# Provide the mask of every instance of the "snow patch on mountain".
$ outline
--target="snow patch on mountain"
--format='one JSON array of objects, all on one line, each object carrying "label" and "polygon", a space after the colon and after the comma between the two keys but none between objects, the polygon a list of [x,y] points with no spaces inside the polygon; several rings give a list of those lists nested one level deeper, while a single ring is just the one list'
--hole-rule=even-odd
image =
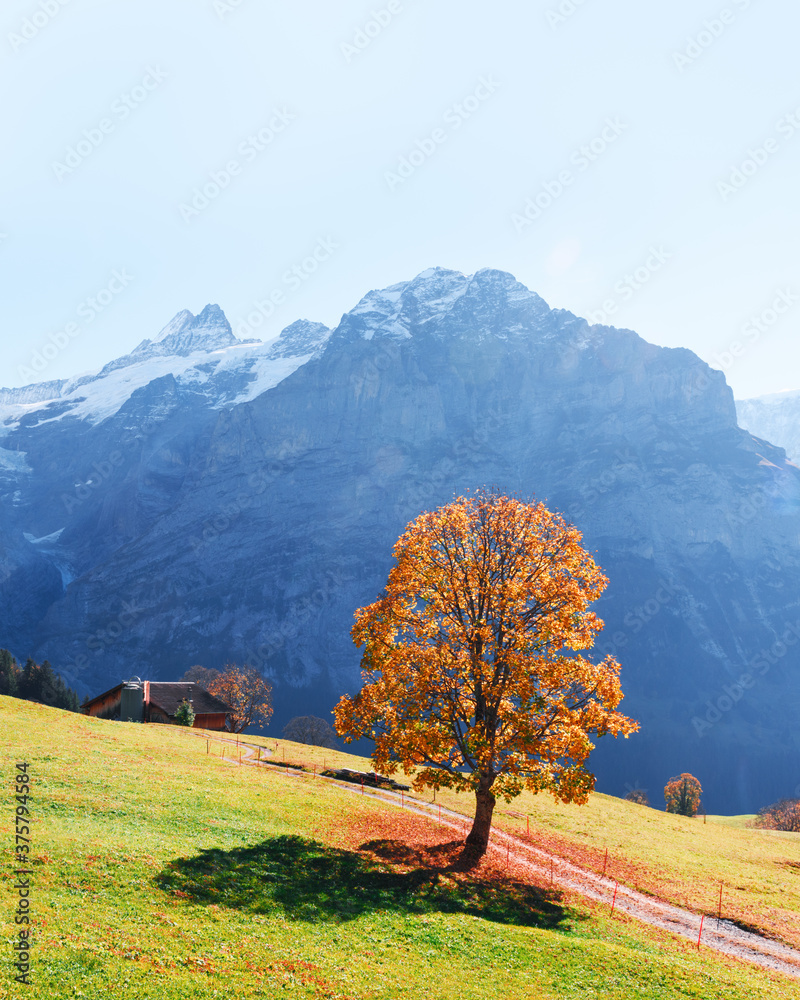
[{"label": "snow patch on mountain", "polygon": [[47,535],[38,538],[28,532],[23,532],[23,536],[30,544],[47,548],[57,544],[61,535],[65,528],[63,527]]},{"label": "snow patch on mountain", "polygon": [[11,450],[0,448],[0,471],[11,472],[17,474],[29,473],[32,471],[27,463],[25,452]]}]

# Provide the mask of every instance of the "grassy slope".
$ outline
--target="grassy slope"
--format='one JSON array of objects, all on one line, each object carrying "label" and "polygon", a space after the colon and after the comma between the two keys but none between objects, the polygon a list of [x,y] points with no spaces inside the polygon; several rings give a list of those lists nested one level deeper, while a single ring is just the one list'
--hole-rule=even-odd
[{"label": "grassy slope", "polygon": [[775,833],[709,819],[680,817],[599,794],[592,796],[586,808],[558,804],[549,796],[524,795],[510,804],[499,803],[499,825],[510,831],[524,831],[524,820],[511,813],[530,813],[532,839],[551,846],[601,872],[606,848],[609,852],[608,873],[624,883],[699,912],[716,916],[721,883],[723,915],[800,948],[800,835]]},{"label": "grassy slope", "polygon": [[[34,773],[34,911],[38,923],[34,974],[37,998],[278,997],[290,992],[297,997],[554,998],[800,998],[799,984],[693,948],[690,944],[619,918],[609,919],[605,910],[569,899],[557,926],[535,926],[534,916],[508,924],[509,909],[492,919],[445,904],[443,895],[401,892],[358,856],[338,849],[342,827],[355,818],[364,821],[381,806],[331,785],[261,769],[236,768],[205,752],[205,745],[171,728],[129,726],[89,719],[0,697],[0,754],[9,790],[16,760],[29,760]],[[542,800],[529,803],[537,823],[555,822],[565,840],[601,844],[593,824],[603,822],[610,847],[641,852],[642,818],[632,807],[596,795],[586,810],[567,809]],[[693,865],[713,826],[708,824],[701,839],[654,810],[645,828],[648,850],[658,849],[661,867]],[[768,879],[770,866],[796,845],[716,825],[718,850],[746,852],[747,879]],[[288,758],[358,764],[353,758],[286,744]],[[8,958],[14,927],[3,923],[4,954],[0,969],[0,996],[10,980]],[[517,800],[509,809],[521,812],[530,806]],[[519,826],[519,818],[506,816],[500,821]],[[341,898],[341,885],[349,886],[350,899]]]}]

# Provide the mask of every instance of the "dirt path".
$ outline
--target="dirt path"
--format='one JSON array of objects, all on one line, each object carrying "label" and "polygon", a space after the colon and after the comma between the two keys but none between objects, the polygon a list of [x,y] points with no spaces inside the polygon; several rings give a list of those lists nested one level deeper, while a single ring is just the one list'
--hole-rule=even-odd
[{"label": "dirt path", "polygon": [[[757,964],[767,969],[800,979],[800,951],[740,928],[730,921],[707,917],[644,894],[533,846],[518,837],[493,829],[490,849],[546,881],[623,912],[633,919],[679,935],[701,945]],[[471,819],[463,814],[387,790],[358,786],[319,776],[317,780],[331,781],[352,794],[364,794],[392,806],[405,809],[437,821],[461,834],[471,825]],[[256,752],[272,754],[270,750],[239,741],[238,747],[242,752],[242,764],[257,765]],[[288,776],[311,777],[308,773],[289,769]],[[238,758],[223,757],[230,763],[240,763]],[[236,740],[224,740],[237,747]],[[270,769],[284,774],[271,764]]]}]

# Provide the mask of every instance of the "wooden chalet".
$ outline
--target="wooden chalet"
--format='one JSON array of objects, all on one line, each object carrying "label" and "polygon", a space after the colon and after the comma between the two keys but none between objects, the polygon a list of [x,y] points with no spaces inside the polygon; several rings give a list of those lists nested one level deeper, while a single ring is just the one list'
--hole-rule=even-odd
[{"label": "wooden chalet", "polygon": [[193,682],[163,682],[141,681],[137,676],[91,699],[81,706],[81,713],[105,719],[150,723],[175,724],[175,714],[184,699],[190,703],[195,714],[194,727],[209,730],[227,730],[226,722],[230,707]]}]

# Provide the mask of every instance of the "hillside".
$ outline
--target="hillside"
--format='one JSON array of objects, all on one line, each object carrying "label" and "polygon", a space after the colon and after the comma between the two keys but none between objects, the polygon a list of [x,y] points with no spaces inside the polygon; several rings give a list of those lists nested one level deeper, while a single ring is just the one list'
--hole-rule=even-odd
[{"label": "hillside", "polygon": [[[569,895],[529,881],[494,855],[474,877],[435,871],[435,859],[451,837],[435,823],[387,808],[355,790],[272,766],[239,767],[235,745],[222,758],[221,747],[174,727],[136,726],[91,719],[0,697],[0,745],[9,769],[22,760],[30,764],[33,824],[31,900],[35,931],[33,973],[37,997],[136,998],[301,996],[362,999],[384,997],[485,1000],[533,995],[550,1000],[591,995],[600,999],[698,997],[707,1000],[800,997],[800,983],[717,954]],[[620,879],[647,857],[661,884],[700,888],[699,868],[710,881],[725,869],[725,901],[734,895],[756,915],[766,905],[781,906],[785,938],[800,937],[800,894],[793,871],[800,863],[800,838],[777,838],[753,831],[680,819],[597,794],[584,810],[525,795],[500,812],[506,824],[530,817],[535,836],[553,835],[572,851],[594,851],[606,843]],[[365,762],[346,755],[263,739],[274,758],[363,767]],[[17,930],[7,919],[2,935],[9,942]],[[426,859],[429,870],[420,869],[413,859]]]}]

